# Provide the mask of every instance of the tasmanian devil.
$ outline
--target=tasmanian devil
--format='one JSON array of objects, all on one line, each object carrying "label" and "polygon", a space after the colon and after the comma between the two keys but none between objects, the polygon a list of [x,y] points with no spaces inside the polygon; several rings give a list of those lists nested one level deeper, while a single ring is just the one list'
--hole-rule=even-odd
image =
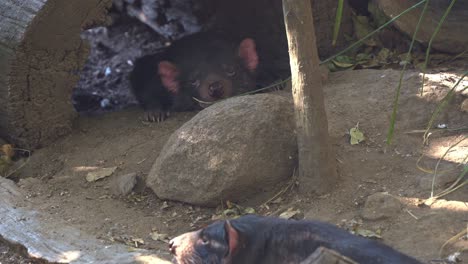
[{"label": "tasmanian devil", "polygon": [[331,249],[361,264],[421,264],[418,260],[403,254],[382,243],[353,235],[333,225],[316,221],[299,221],[249,215],[237,219],[216,222],[200,230],[181,235],[170,241],[170,250],[174,257],[173,263],[186,264],[283,264],[296,264],[304,260],[318,248],[323,247]]},{"label": "tasmanian devil", "polygon": [[192,98],[195,98],[203,102],[212,102],[255,89],[255,75],[259,60],[254,39],[246,38],[239,42],[232,41],[227,36],[217,33],[206,32],[189,36],[175,42],[164,53],[145,56],[137,60],[133,71],[130,76],[133,92],[140,104],[144,108],[148,121],[163,121],[171,111],[187,111],[199,109],[201,104]]}]

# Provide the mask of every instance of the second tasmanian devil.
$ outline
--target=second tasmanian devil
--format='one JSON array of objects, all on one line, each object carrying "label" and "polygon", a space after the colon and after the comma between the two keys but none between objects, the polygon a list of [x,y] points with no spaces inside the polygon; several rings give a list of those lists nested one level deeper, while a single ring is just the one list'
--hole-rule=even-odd
[{"label": "second tasmanian devil", "polygon": [[200,103],[193,98],[206,102],[212,102],[256,89],[256,72],[259,60],[254,39],[246,38],[238,42],[233,41],[226,36],[215,33],[199,33],[184,38],[175,42],[163,53],[144,56],[136,61],[134,69],[130,76],[133,92],[139,103],[145,111],[147,120],[155,122],[163,121],[173,111],[187,111],[201,109]]},{"label": "second tasmanian devil", "polygon": [[218,221],[202,229],[180,235],[170,241],[170,251],[174,256],[173,263],[182,264],[300,264],[319,247],[331,249],[352,260],[361,264],[423,264],[417,260],[379,242],[354,235],[333,225],[317,221],[308,221],[304,220],[298,221],[252,215],[248,215],[232,220]]}]

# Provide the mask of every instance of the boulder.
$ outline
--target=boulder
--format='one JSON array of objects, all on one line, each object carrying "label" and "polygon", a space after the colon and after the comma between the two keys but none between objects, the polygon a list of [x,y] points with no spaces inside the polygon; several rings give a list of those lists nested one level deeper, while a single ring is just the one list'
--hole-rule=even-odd
[{"label": "boulder", "polygon": [[[457,54],[465,51],[468,44],[468,18],[467,14],[468,10],[468,5],[463,1],[459,1],[454,4],[452,9],[446,18],[432,44],[432,48],[444,52]],[[420,26],[416,39],[419,42],[427,46],[431,38],[433,33],[444,13],[450,4],[450,1],[440,0],[433,0],[430,3]],[[385,18],[390,19],[419,2],[416,0],[373,0],[369,2],[371,6],[376,7],[369,10],[373,13],[374,17],[381,17],[380,11]],[[419,7],[411,11],[407,14],[401,17],[393,23],[400,31],[411,37],[414,33],[424,5],[420,5]]]},{"label": "boulder", "polygon": [[258,195],[268,197],[264,190],[274,190],[277,185],[290,177],[297,163],[297,149],[293,108],[291,99],[272,94],[259,94],[249,96],[235,97],[218,103],[202,111],[171,135],[152,168],[147,178],[147,184],[160,198],[179,201],[197,205],[210,206],[217,206],[223,200],[240,201]]}]

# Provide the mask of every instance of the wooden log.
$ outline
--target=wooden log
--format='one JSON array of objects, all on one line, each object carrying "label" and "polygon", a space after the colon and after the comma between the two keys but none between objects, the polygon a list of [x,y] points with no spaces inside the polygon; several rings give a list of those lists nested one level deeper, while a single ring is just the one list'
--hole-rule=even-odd
[{"label": "wooden log", "polygon": [[79,78],[79,72],[88,56],[88,48],[85,42],[80,39],[80,31],[96,24],[103,23],[106,19],[106,11],[112,0],[9,0],[0,2],[0,135],[24,147],[32,148],[41,146],[49,143],[54,139],[69,132],[71,128],[71,121],[76,115],[71,102],[71,92]]},{"label": "wooden log", "polygon": [[328,124],[325,110],[324,99],[317,47],[311,6],[309,0],[283,0],[283,10],[289,49],[294,108],[297,130],[297,138],[299,158],[299,189],[303,195],[323,194],[331,191],[337,180],[337,176],[335,159],[328,136]]},{"label": "wooden log", "polygon": [[[69,226],[63,221],[53,220],[50,216],[34,210],[34,204],[25,198],[25,194],[10,180],[0,177],[0,238],[11,245],[22,254],[26,254],[30,257],[42,259],[54,263],[68,263],[81,264],[93,263],[97,264],[120,263],[118,264],[143,263],[167,264],[171,263],[163,259],[154,252],[146,250],[138,250],[130,251],[127,246],[119,244],[107,244],[89,234],[84,233],[77,229]],[[167,251],[166,258],[170,257]]]},{"label": "wooden log", "polygon": [[[432,44],[432,48],[444,52],[457,54],[468,50],[468,6],[466,1],[457,1],[448,15],[439,32]],[[443,14],[449,5],[451,1],[443,0],[431,0],[418,32],[416,40],[427,46],[429,41]],[[370,4],[375,8],[370,8],[374,16],[381,17],[380,11],[389,19],[397,15],[418,2],[420,0],[372,0]],[[403,16],[394,22],[394,25],[402,32],[412,37],[421,14],[424,4],[414,10]]]}]

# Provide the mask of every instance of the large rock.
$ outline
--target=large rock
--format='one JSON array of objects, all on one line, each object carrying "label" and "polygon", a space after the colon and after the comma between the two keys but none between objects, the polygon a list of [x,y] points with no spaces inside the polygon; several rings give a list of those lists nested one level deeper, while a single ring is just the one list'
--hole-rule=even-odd
[{"label": "large rock", "polygon": [[170,138],[164,147],[149,174],[147,178],[147,184],[160,198],[180,201],[198,205],[214,206],[225,200],[237,201],[249,198],[256,194],[262,195],[264,190],[272,190],[279,183],[290,177],[297,162],[297,149],[292,101],[287,98],[271,94],[260,94],[234,98],[218,103],[202,111],[176,131]]},{"label": "large rock", "polygon": [[[465,1],[457,1],[454,5],[451,11],[446,18],[440,30],[434,39],[432,44],[432,48],[444,52],[457,54],[465,51],[468,44],[468,16],[468,6]],[[441,0],[433,0],[430,3],[421,24],[417,35],[416,40],[427,46],[435,29],[444,13],[448,7],[451,1]],[[376,10],[380,10],[388,19],[392,18],[417,3],[419,0],[372,0],[370,4],[378,9],[370,9],[374,16],[381,17]],[[405,33],[411,37],[414,33],[424,5],[420,5],[419,7],[411,11],[407,14],[401,17],[393,23],[400,31]]]}]

